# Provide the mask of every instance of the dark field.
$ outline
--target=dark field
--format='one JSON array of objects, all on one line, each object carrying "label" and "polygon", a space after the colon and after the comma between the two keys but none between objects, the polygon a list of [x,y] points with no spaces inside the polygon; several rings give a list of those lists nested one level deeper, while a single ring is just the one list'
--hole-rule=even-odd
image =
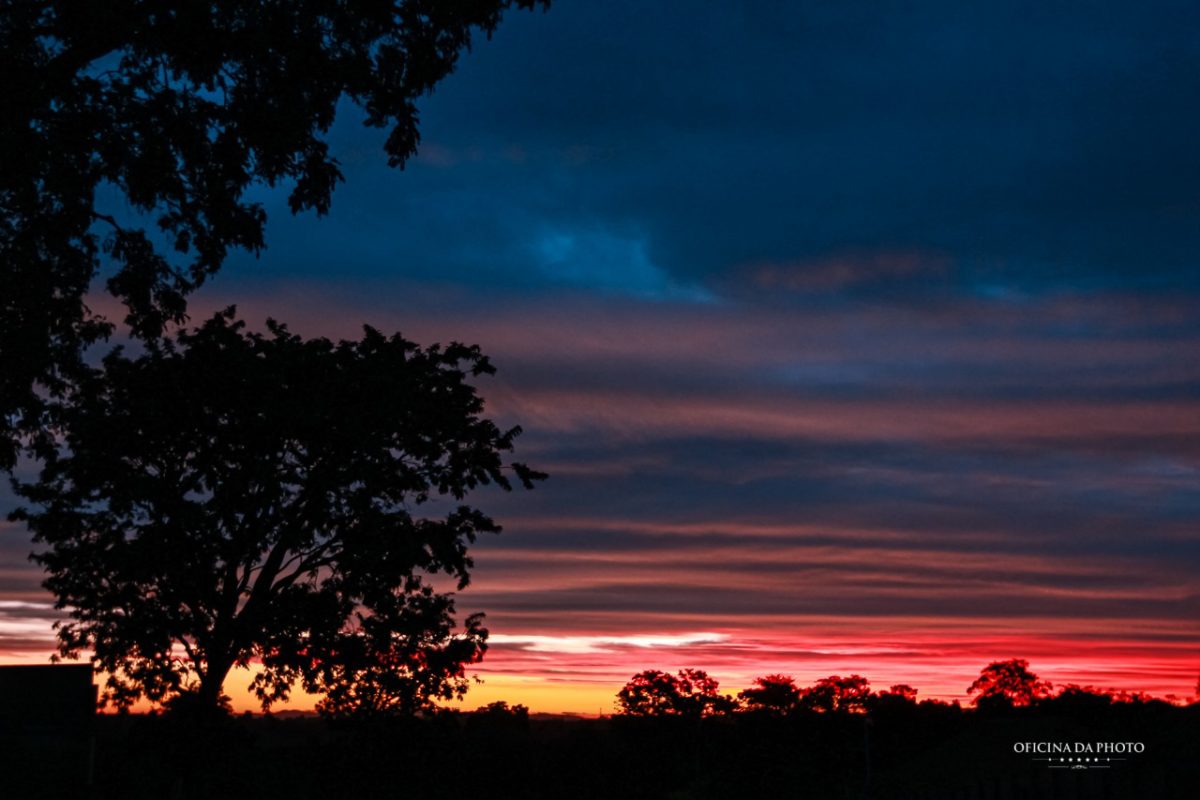
[{"label": "dark field", "polygon": [[[86,749],[45,733],[4,737],[4,797],[8,799],[81,797],[128,800],[139,798],[470,798],[960,798],[967,800],[1022,798],[1195,798],[1200,790],[1200,706],[1181,708],[1154,702],[1091,708],[1085,706],[964,712],[953,706],[909,704],[864,715],[807,713],[785,717],[739,714],[704,719],[658,718],[559,719],[500,715],[449,715],[432,719],[334,723],[315,718],[233,717],[206,725],[155,716],[98,717],[95,722],[94,784],[89,790],[80,784]],[[1054,767],[1014,751],[1014,742],[1143,742],[1144,752],[1088,768]]]}]

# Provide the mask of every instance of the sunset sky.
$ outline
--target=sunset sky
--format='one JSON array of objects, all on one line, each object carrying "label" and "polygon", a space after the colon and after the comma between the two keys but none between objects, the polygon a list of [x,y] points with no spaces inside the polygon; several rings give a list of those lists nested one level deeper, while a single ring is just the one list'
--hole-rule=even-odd
[{"label": "sunset sky", "polygon": [[[548,13],[512,13],[421,106],[421,154],[403,172],[386,168],[381,137],[347,104],[330,136],[346,175],[327,218],[288,215],[285,191],[259,190],[270,217],[263,256],[238,255],[192,300],[194,320],[234,301],[252,322],[274,316],[305,335],[355,337],[364,322],[421,342],[478,342],[500,371],[478,383],[492,416],[524,427],[517,455],[552,476],[532,493],[486,491],[474,497],[506,530],[477,544],[472,584],[458,596],[460,612],[486,611],[492,644],[466,706],[503,698],[542,711],[611,712],[618,688],[639,669],[705,668],[733,692],[765,673],[791,673],[802,685],[831,674],[862,673],[877,688],[909,682],[925,696],[957,698],[988,661],[1024,656],[1043,679],[1192,696],[1200,673],[1200,43],[1195,3],[976,3],[556,2]],[[44,661],[52,649],[53,610],[21,527],[0,522],[0,663]],[[241,708],[244,672],[226,684]]]}]

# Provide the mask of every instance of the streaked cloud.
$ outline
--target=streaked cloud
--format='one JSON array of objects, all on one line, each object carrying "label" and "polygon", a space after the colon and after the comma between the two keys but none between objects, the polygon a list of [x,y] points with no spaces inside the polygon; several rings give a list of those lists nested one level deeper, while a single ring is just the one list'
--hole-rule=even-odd
[{"label": "streaked cloud", "polygon": [[516,635],[499,633],[491,635],[488,644],[515,647],[528,652],[574,654],[610,653],[622,648],[659,648],[690,647],[721,642],[728,639],[728,635],[712,633],[699,633],[672,635],[638,634],[621,636],[572,636]]}]

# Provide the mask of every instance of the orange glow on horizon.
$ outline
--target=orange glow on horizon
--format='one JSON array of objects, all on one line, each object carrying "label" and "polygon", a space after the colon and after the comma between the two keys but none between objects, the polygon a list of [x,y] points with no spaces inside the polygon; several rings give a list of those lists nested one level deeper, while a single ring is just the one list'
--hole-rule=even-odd
[{"label": "orange glow on horizon", "polygon": [[[1152,644],[1134,639],[1014,635],[999,631],[956,634],[945,625],[920,633],[888,633],[865,622],[858,636],[829,631],[821,635],[785,637],[758,631],[625,635],[497,635],[486,661],[472,672],[476,677],[464,699],[449,705],[466,711],[497,701],[526,705],[533,713],[572,714],[591,717],[614,713],[616,692],[632,675],[646,669],[673,671],[688,667],[703,669],[719,680],[723,692],[733,694],[751,685],[756,677],[776,673],[790,674],[803,686],[830,675],[862,674],[876,691],[901,682],[917,687],[920,699],[969,702],[965,688],[989,662],[1015,657],[1028,658],[1035,673],[1059,686],[1074,684],[1144,693],[1181,702],[1192,701],[1200,662],[1190,642],[1170,640],[1170,632],[1163,630],[1164,639]],[[259,702],[247,689],[254,673],[252,669],[231,671],[225,686],[235,712],[260,712]],[[288,702],[274,705],[273,711],[311,711],[319,699],[298,689]],[[5,663],[45,663],[45,656],[25,655],[0,659]],[[135,713],[150,710],[148,702],[133,707]]]}]

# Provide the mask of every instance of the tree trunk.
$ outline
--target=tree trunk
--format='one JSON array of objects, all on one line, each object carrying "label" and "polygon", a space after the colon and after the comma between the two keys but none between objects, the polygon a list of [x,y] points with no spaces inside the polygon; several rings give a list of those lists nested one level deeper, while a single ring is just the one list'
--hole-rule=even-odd
[{"label": "tree trunk", "polygon": [[222,692],[223,684],[232,666],[231,659],[223,658],[218,660],[210,659],[202,677],[197,697],[199,709],[215,712],[221,709]]}]

